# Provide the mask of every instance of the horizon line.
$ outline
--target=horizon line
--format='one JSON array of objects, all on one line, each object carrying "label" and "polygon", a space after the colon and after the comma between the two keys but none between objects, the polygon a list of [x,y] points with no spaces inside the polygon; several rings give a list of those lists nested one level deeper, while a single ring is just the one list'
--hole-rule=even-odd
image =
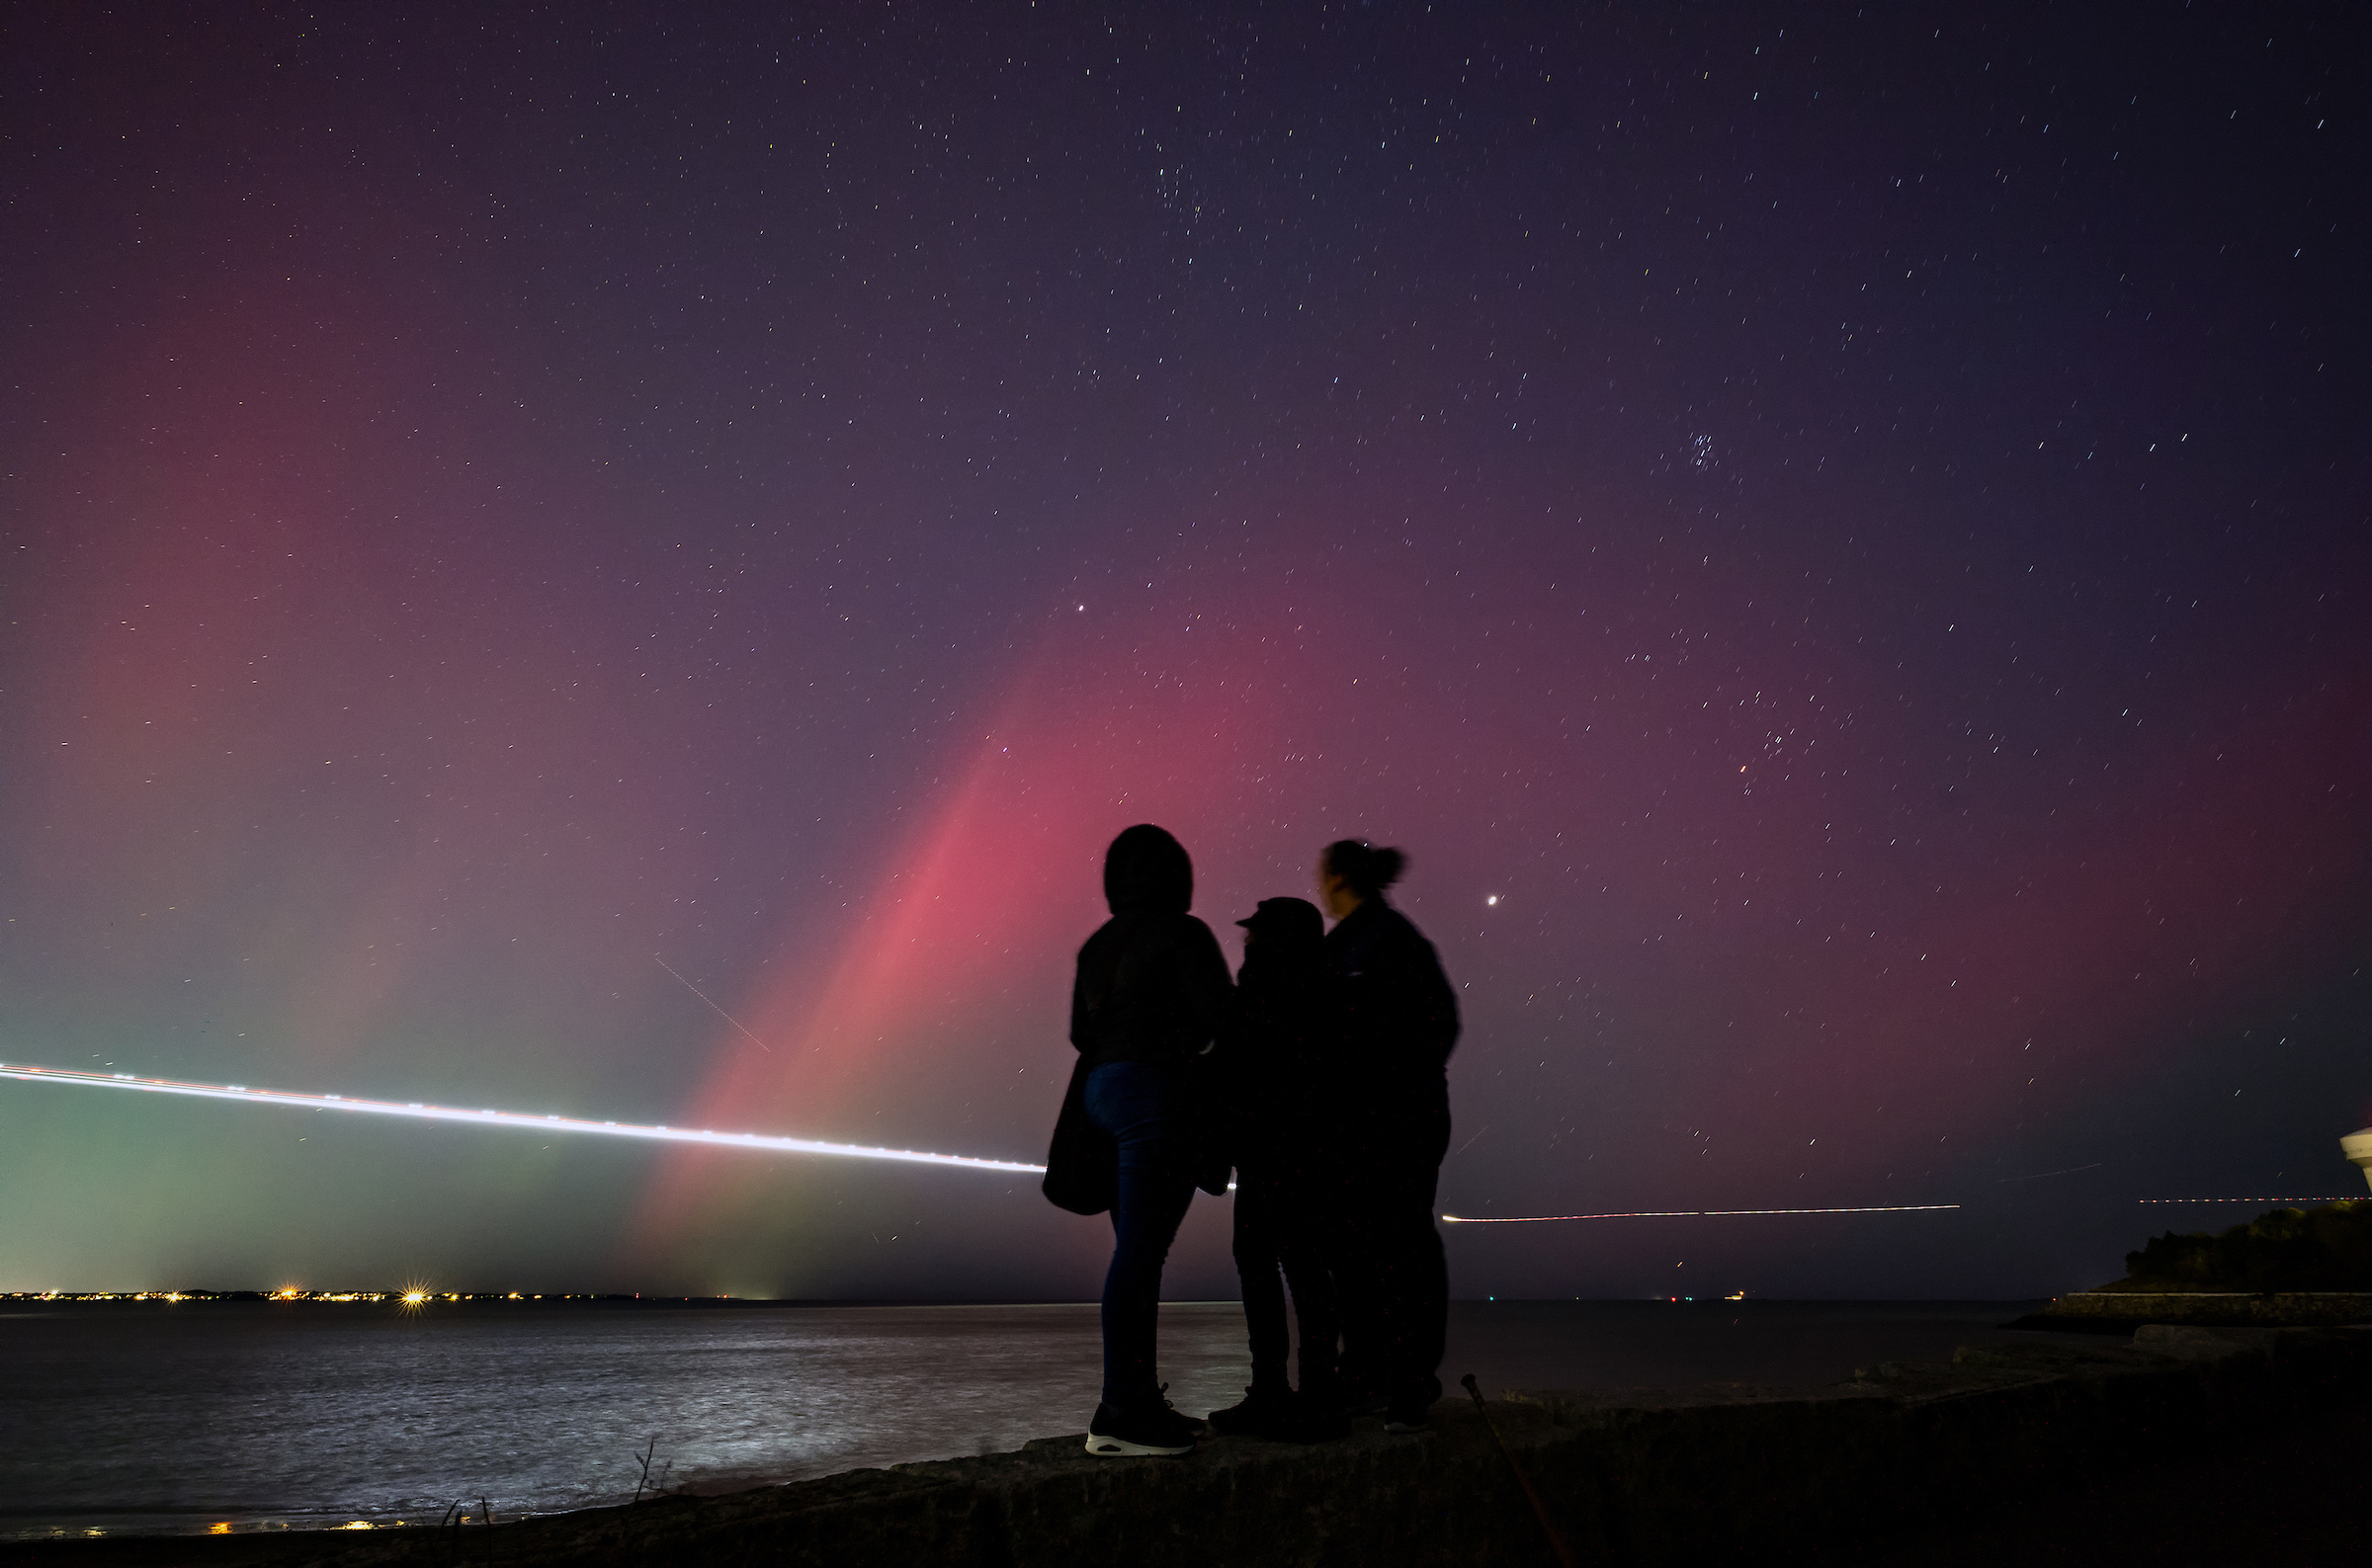
[{"label": "horizon line", "polygon": [[[656,1307],[726,1304],[753,1307],[832,1308],[933,1306],[962,1307],[1095,1307],[1096,1297],[934,1297],[912,1296],[772,1297],[665,1292],[585,1292],[405,1291],[399,1288],[375,1287],[355,1290],[295,1291],[184,1289],[106,1291],[42,1290],[0,1290],[0,1302],[75,1304],[357,1304],[405,1305],[407,1295],[419,1295],[417,1305],[508,1303],[643,1304]],[[1571,1296],[1562,1294],[1452,1296],[1451,1301],[1472,1304],[1680,1302],[1828,1303],[1833,1302],[2009,1302],[2057,1298],[2040,1294],[2001,1296],[1806,1296],[1740,1293],[1679,1297],[1666,1293]],[[1163,1307],[1241,1306],[1240,1298],[1162,1298]]]},{"label": "horizon line", "polygon": [[1963,1208],[1958,1202],[1912,1205],[1847,1206],[1710,1210],[1630,1211],[1580,1214],[1493,1217],[1474,1217],[1443,1213],[1439,1217],[1446,1224],[1519,1224],[1649,1217],[1728,1217],[1785,1215],[1923,1212]]}]

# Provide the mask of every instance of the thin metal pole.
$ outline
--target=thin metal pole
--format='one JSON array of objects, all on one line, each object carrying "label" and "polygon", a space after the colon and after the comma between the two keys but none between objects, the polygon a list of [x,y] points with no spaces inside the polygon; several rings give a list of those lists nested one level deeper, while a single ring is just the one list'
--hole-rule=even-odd
[{"label": "thin metal pole", "polygon": [[1475,1375],[1470,1372],[1460,1380],[1482,1415],[1487,1428],[1522,1488],[1562,1568],[1573,1568],[1574,1559],[1563,1533],[1553,1522],[1542,1499],[1506,1444],[1489,1413],[1486,1402],[1481,1393]]}]

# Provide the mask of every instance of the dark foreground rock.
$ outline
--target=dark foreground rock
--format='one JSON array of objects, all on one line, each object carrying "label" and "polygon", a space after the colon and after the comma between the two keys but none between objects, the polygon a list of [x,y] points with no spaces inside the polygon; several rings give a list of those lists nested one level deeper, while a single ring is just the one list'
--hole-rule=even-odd
[{"label": "dark foreground rock", "polygon": [[[1539,1392],[1493,1401],[1490,1416],[1580,1561],[1647,1564],[1781,1558],[1923,1522],[1968,1517],[2075,1476],[2143,1468],[2168,1455],[2241,1448],[2283,1423],[2343,1408],[2372,1389],[2372,1330],[2235,1330],[2159,1325],[2125,1343],[2058,1343],[1960,1353],[1951,1364],[1866,1366],[1850,1382],[1810,1394],[1734,1385],[1680,1392]],[[1042,1440],[1019,1452],[865,1471],[707,1500],[677,1498],[443,1534],[430,1530],[275,1543],[274,1562],[451,1564],[959,1564],[994,1568],[1157,1568],[1162,1565],[1536,1564],[1555,1560],[1507,1457],[1472,1405],[1457,1395],[1436,1408],[1432,1434],[1390,1438],[1371,1422],[1347,1442],[1304,1448],[1216,1440],[1185,1460],[1095,1460],[1075,1437]],[[71,1545],[8,1555],[94,1562]]]}]

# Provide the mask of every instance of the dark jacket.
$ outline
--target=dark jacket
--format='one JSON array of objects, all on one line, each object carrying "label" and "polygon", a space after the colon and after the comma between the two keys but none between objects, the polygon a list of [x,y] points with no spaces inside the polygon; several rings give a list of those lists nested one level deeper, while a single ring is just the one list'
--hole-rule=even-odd
[{"label": "dark jacket", "polygon": [[1247,946],[1245,960],[1238,974],[1234,1016],[1218,1051],[1229,1158],[1240,1170],[1284,1178],[1327,1164],[1343,1115],[1338,1079],[1337,1022],[1330,1001],[1332,988],[1317,913],[1311,909],[1308,941],[1281,940],[1278,932],[1263,933]]},{"label": "dark jacket", "polygon": [[[1207,926],[1187,912],[1192,900],[1192,865],[1174,839],[1156,827],[1143,826],[1124,831],[1107,855],[1104,877],[1111,917],[1080,950],[1072,1000],[1070,1041],[1078,1053],[1055,1133],[1042,1190],[1056,1205],[1083,1214],[1103,1213],[1114,1199],[1117,1154],[1111,1139],[1086,1120],[1084,1081],[1096,1067],[1126,1060],[1177,1068],[1185,1093],[1204,1093],[1197,1067],[1227,1020],[1232,989],[1224,953]],[[1199,1186],[1224,1192],[1224,1173],[1215,1189],[1203,1167],[1211,1161],[1198,1138],[1196,1165]]]},{"label": "dark jacket", "polygon": [[1091,937],[1079,953],[1071,1010],[1070,1039],[1086,1070],[1114,1061],[1138,1061],[1180,1067],[1209,1048],[1228,1015],[1231,985],[1225,956],[1208,926],[1183,910],[1137,907],[1120,911]]},{"label": "dark jacket", "polygon": [[1341,1032],[1344,1081],[1355,1086],[1363,1114],[1396,1123],[1447,1115],[1446,1064],[1460,1033],[1457,998],[1432,946],[1406,917],[1379,896],[1369,898],[1328,933],[1325,943]]}]

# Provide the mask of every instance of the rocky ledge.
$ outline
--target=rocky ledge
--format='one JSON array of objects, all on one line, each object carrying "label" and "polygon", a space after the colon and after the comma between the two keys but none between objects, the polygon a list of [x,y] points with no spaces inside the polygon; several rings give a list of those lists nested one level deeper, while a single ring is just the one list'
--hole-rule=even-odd
[{"label": "rocky ledge", "polygon": [[960,1564],[993,1568],[1158,1568],[1162,1565],[1528,1564],[1554,1562],[1546,1529],[1561,1532],[1577,1560],[1650,1564],[1777,1554],[1794,1541],[1859,1536],[1907,1519],[1963,1516],[2045,1474],[2103,1473],[2207,1441],[2244,1441],[2250,1428],[2360,1398],[2372,1383],[2372,1329],[2228,1329],[2162,1325],[2142,1328],[2128,1344],[2055,1342],[1960,1352],[1950,1364],[1880,1364],[1817,1392],[1730,1385],[1681,1391],[1513,1393],[1490,1404],[1488,1423],[1462,1394],[1437,1405],[1430,1434],[1389,1437],[1372,1421],[1344,1442],[1302,1448],[1243,1440],[1209,1441],[1187,1459],[1099,1460],[1082,1452],[1083,1435],[1041,1440],[1016,1452],[862,1471],[712,1499],[678,1498],[453,1532],[320,1543],[322,1559],[358,1568],[404,1563],[798,1565]]}]

